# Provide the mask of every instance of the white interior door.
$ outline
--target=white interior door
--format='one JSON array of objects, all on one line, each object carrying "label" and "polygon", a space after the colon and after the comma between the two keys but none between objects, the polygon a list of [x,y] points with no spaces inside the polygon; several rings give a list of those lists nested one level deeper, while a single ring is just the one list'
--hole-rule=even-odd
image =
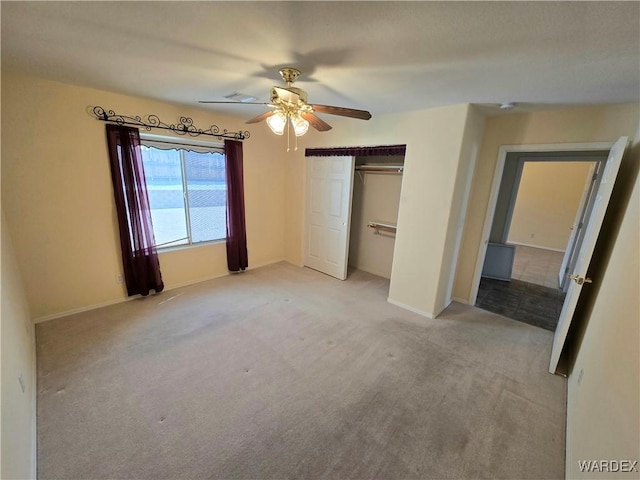
[{"label": "white interior door", "polygon": [[306,231],[305,236],[305,265],[342,280],[346,279],[347,275],[348,252],[354,168],[355,157],[307,157]]},{"label": "white interior door", "polygon": [[576,249],[578,239],[586,221],[587,206],[595,188],[597,179],[596,168],[600,166],[599,162],[593,164],[590,169],[576,214],[576,216],[573,222],[569,239],[565,251],[562,263],[558,275],[558,284],[563,290],[568,277],[569,260],[573,255],[575,247]]},{"label": "white interior door", "polygon": [[628,137],[621,137],[611,149],[600,180],[592,210],[584,231],[584,235],[580,249],[577,255],[577,260],[570,276],[573,281],[569,286],[554,336],[549,369],[550,373],[556,373],[559,360],[583,285],[592,281],[586,278],[588,268],[602,224],[606,209],[608,205],[624,151],[628,142]]}]

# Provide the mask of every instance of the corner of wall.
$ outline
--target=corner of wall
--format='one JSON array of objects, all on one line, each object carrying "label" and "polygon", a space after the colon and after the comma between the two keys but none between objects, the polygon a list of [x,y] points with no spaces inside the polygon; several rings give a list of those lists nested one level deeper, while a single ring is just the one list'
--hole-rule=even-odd
[{"label": "corner of wall", "polygon": [[[302,266],[304,262],[303,257],[304,215],[305,188],[306,182],[306,159],[303,148],[295,152],[284,153],[286,165],[285,218],[284,247],[284,257],[286,261],[294,265]],[[313,133],[307,135],[312,139]]]},{"label": "corner of wall", "polygon": [[451,208],[447,230],[447,236],[440,269],[440,276],[436,298],[437,302],[434,310],[438,312],[442,311],[451,303],[460,249],[462,242],[464,228],[473,178],[477,159],[484,132],[485,115],[472,105],[468,105],[464,129],[460,145],[460,151],[455,181],[450,203]]},{"label": "corner of wall", "polygon": [[1,235],[2,260],[1,269],[1,294],[2,298],[1,313],[1,393],[2,401],[0,457],[2,461],[0,472],[0,478],[36,478],[36,365],[35,328],[31,319],[21,276],[15,257],[12,243],[6,223],[4,212],[2,212]]}]

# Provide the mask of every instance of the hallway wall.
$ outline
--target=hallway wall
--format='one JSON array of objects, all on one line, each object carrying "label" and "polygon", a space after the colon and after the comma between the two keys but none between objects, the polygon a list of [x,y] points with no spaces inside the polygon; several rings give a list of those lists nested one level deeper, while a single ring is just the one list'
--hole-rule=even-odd
[{"label": "hallway wall", "polygon": [[508,243],[513,243],[551,250],[564,251],[567,244],[589,172],[593,162],[525,162],[519,186],[508,235]]}]

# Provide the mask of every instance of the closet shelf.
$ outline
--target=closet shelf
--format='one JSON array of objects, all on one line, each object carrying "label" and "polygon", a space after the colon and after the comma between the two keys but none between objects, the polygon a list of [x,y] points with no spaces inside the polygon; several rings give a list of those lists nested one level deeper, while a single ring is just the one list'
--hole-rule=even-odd
[{"label": "closet shelf", "polygon": [[366,164],[362,165],[357,165],[354,170],[366,173],[371,173],[394,174],[403,174],[404,165],[386,165],[382,164],[378,165],[374,164]]},{"label": "closet shelf", "polygon": [[396,224],[386,222],[382,222],[372,221],[367,224],[368,227],[374,229],[378,233],[381,231],[395,234],[397,230]]}]

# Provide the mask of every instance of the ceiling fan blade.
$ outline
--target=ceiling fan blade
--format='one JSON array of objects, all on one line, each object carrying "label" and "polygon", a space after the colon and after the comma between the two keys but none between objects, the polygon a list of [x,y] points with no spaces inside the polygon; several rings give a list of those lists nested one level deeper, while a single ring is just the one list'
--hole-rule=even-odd
[{"label": "ceiling fan blade", "polygon": [[371,114],[367,111],[347,108],[324,105],[310,104],[315,112],[330,114],[366,120],[371,119]]},{"label": "ceiling fan blade", "polygon": [[273,86],[273,90],[277,95],[280,99],[290,103],[297,104],[299,99],[300,99],[300,95],[283,87],[279,87]]},{"label": "ceiling fan blade", "polygon": [[198,103],[207,104],[228,104],[249,105],[260,105],[273,106],[272,104],[264,102],[250,102],[230,101],[198,101]]},{"label": "ceiling fan blade", "polygon": [[319,131],[327,131],[333,128],[321,119],[312,113],[307,112],[305,113],[301,113],[300,116],[309,122],[312,127]]},{"label": "ceiling fan blade", "polygon": [[245,122],[246,123],[248,124],[257,123],[275,114],[277,112],[273,111],[267,111]]}]

